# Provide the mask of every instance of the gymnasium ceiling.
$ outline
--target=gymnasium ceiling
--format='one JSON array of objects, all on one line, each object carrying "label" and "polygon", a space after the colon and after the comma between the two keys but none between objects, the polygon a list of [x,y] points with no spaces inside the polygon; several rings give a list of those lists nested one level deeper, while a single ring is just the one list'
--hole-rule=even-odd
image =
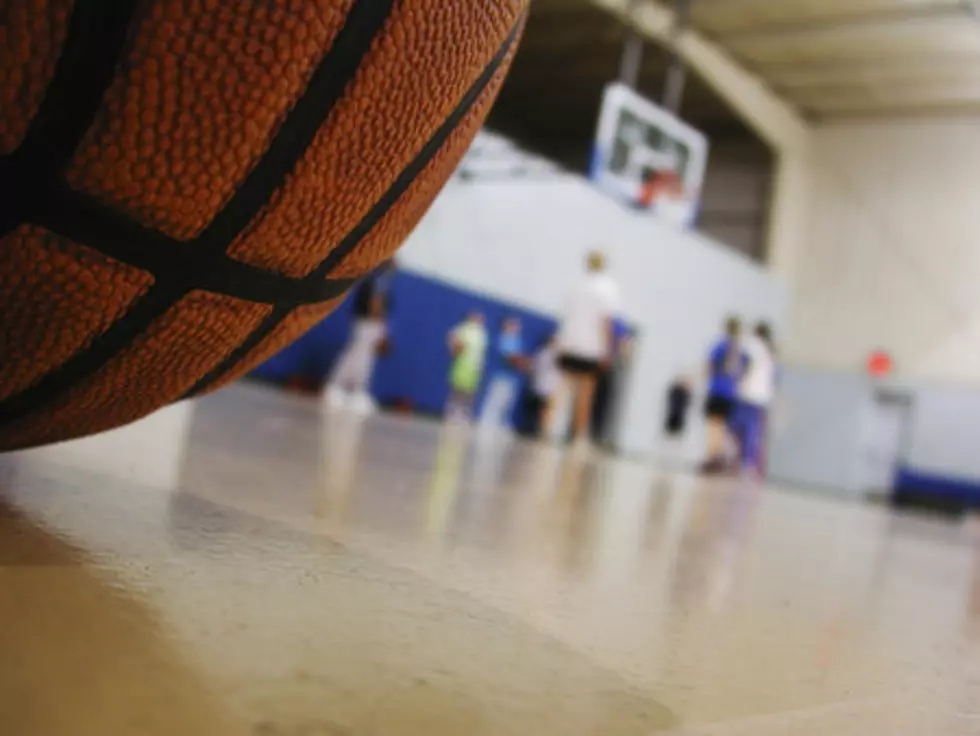
[{"label": "gymnasium ceiling", "polygon": [[761,77],[771,88],[811,118],[961,111],[980,112],[980,3],[973,0],[693,0],[693,26],[720,45],[738,62]]},{"label": "gymnasium ceiling", "polygon": [[[692,27],[721,48],[807,118],[817,120],[875,116],[961,112],[980,113],[980,0],[692,0]],[[622,45],[628,30],[622,19],[602,6],[616,5],[608,0],[534,0],[526,36],[491,123],[508,134],[552,153],[566,144],[570,151],[592,137],[603,84],[617,77]],[[745,138],[749,133],[707,85],[690,73],[681,115],[714,137]],[[657,100],[661,95],[668,54],[652,41],[646,47],[638,88],[646,96]]]}]

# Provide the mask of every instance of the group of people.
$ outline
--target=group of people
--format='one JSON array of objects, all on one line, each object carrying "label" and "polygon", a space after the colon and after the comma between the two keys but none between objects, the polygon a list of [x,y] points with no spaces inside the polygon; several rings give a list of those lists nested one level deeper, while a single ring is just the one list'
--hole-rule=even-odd
[{"label": "group of people", "polygon": [[[479,422],[488,428],[509,426],[525,375],[529,378],[527,398],[541,433],[555,438],[570,435],[578,444],[588,444],[595,421],[596,389],[605,395],[612,364],[624,345],[625,330],[617,317],[620,311],[619,292],[614,280],[606,273],[606,260],[599,252],[588,255],[586,276],[570,293],[558,330],[533,351],[523,341],[521,321],[515,317],[505,320],[492,346],[483,314],[475,311],[449,333],[448,346],[451,357],[446,417],[458,420],[472,420],[476,395],[483,382],[488,351],[495,350],[499,357],[491,374]],[[373,407],[368,389],[376,358],[387,347],[386,316],[391,306],[387,288],[394,266],[390,262],[362,282],[353,296],[354,319],[352,336],[342,352],[329,379],[326,391],[329,404],[367,411]]]},{"label": "group of people", "polygon": [[[521,321],[515,317],[506,318],[492,343],[484,315],[476,310],[449,332],[447,349],[451,355],[445,416],[451,420],[468,421],[475,418],[475,403],[491,350],[496,353],[479,422],[486,428],[509,427],[526,377],[528,390],[525,394],[537,433],[556,440],[570,439],[579,447],[591,444],[597,419],[603,420],[596,408],[610,404],[604,395],[596,402],[596,393],[606,394],[614,363],[624,356],[629,333],[620,319],[621,307],[618,286],[607,273],[604,255],[595,252],[588,254],[585,277],[569,292],[558,330],[533,350],[525,344]],[[707,395],[704,408],[707,425],[707,455],[701,469],[710,473],[730,471],[735,468],[762,470],[765,426],[768,408],[774,397],[776,384],[776,356],[771,328],[761,321],[750,334],[744,336],[740,319],[728,318],[722,338],[712,347],[707,363]],[[389,262],[361,283],[354,297],[353,335],[338,360],[327,386],[329,403],[367,411],[372,407],[368,389],[376,357],[387,348],[386,315],[391,306],[388,291],[394,264]],[[669,390],[666,432],[673,437],[684,432],[684,416],[691,397],[691,380],[678,380]]]},{"label": "group of people", "polygon": [[705,409],[707,424],[707,455],[701,470],[709,474],[741,469],[763,472],[763,450],[768,411],[776,393],[777,373],[776,353],[771,327],[765,322],[759,322],[750,334],[743,336],[741,320],[732,316],[726,322],[724,335],[710,350],[707,369],[709,379]]},{"label": "group of people", "polygon": [[[605,259],[601,254],[593,253],[588,256],[586,277],[570,292],[559,329],[533,352],[526,351],[522,338],[520,321],[514,317],[505,321],[493,348],[499,357],[495,371],[489,378],[486,396],[480,418],[481,425],[488,428],[508,426],[520,394],[522,373],[529,376],[528,400],[536,429],[547,437],[562,439],[569,435],[578,445],[587,445],[605,418],[597,409],[608,405],[607,396],[596,402],[596,390],[608,384],[614,360],[624,350],[626,331],[616,317],[620,309],[618,287],[605,271]],[[475,397],[482,380],[486,354],[490,347],[483,315],[475,311],[450,333],[449,346],[453,359],[450,371],[450,389],[446,415],[454,420],[472,418]]]}]

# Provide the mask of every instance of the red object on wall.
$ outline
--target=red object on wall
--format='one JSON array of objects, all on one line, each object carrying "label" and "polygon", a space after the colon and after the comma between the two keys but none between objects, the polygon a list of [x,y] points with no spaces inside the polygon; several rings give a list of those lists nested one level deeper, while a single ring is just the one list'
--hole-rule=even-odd
[{"label": "red object on wall", "polygon": [[874,377],[881,377],[889,375],[893,370],[894,367],[893,360],[890,354],[884,351],[879,350],[871,353],[868,357],[866,364],[867,373]]}]

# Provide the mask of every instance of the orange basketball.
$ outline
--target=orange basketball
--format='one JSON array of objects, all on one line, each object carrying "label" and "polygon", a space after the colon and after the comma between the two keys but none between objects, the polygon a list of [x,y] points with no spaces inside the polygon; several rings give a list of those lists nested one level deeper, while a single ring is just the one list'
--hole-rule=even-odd
[{"label": "orange basketball", "polygon": [[0,5],[0,451],[67,439],[122,425],[180,398],[210,390],[242,375],[327,315],[356,279],[393,254],[446,181],[488,112],[515,49],[527,0],[4,0]]}]

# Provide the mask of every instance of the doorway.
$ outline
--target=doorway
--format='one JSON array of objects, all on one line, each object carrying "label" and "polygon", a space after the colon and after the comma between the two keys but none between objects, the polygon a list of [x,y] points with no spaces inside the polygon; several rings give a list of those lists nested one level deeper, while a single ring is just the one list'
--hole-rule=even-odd
[{"label": "doorway", "polygon": [[892,389],[876,388],[863,427],[860,457],[860,478],[862,490],[870,496],[889,496],[893,489],[897,470],[906,458],[911,438],[912,415],[914,404],[913,396],[906,392]]}]

